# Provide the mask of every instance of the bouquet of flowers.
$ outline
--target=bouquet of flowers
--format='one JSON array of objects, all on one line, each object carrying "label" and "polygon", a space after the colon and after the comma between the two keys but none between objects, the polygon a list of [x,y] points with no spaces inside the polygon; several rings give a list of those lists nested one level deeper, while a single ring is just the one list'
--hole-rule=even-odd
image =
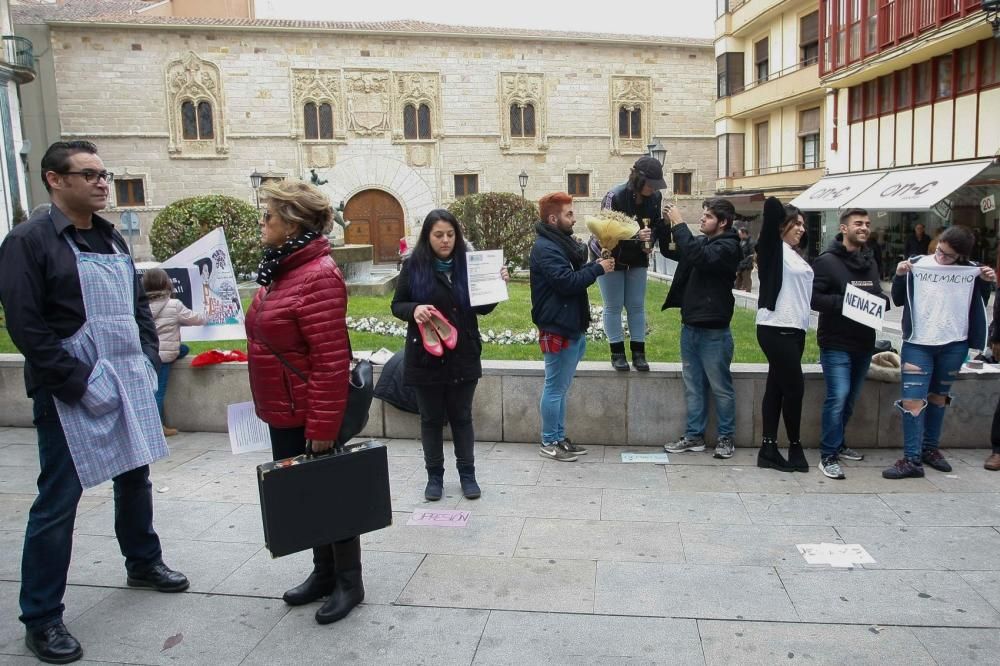
[{"label": "bouquet of flowers", "polygon": [[622,213],[606,209],[601,211],[595,216],[587,216],[586,221],[587,227],[597,240],[600,246],[602,258],[609,258],[612,251],[620,241],[630,239],[639,232],[639,224],[633,219]]}]

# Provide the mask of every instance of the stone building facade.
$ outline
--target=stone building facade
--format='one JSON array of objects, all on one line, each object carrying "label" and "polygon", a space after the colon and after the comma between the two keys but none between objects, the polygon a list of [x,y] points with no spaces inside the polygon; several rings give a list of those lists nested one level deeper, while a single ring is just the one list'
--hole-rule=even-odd
[{"label": "stone building facade", "polygon": [[[136,254],[148,253],[146,233],[157,211],[177,198],[217,192],[254,201],[250,173],[308,178],[313,170],[332,200],[347,204],[348,242],[372,242],[379,261],[394,261],[399,237],[413,234],[427,212],[471,191],[521,191],[517,176],[523,169],[529,177],[525,195],[529,200],[551,191],[577,188],[577,216],[597,210],[606,191],[626,178],[630,165],[656,140],[666,146],[665,178],[680,174],[685,193],[677,196],[695,218],[702,197],[713,189],[717,168],[713,126],[714,56],[710,40],[620,36],[456,27],[409,22],[367,25],[242,19],[187,19],[141,16],[38,16],[26,20],[49,39],[51,87],[38,86],[39,98],[25,102],[58,108],[58,135],[32,138],[38,147],[58,138],[94,140],[117,181],[111,219],[127,209],[139,212],[143,231],[136,241]],[[36,175],[41,149],[31,156]]]}]

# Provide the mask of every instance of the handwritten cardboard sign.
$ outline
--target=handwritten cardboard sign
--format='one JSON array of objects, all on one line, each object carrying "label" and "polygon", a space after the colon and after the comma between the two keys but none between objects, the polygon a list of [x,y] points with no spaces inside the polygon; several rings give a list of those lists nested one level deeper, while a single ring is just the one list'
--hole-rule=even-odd
[{"label": "handwritten cardboard sign", "polygon": [[883,298],[868,293],[847,283],[844,296],[842,312],[844,316],[865,326],[872,328],[876,331],[882,331],[886,304]]},{"label": "handwritten cardboard sign", "polygon": [[418,509],[413,512],[406,525],[425,526],[448,527],[466,527],[471,514],[469,511],[451,510],[430,510]]}]

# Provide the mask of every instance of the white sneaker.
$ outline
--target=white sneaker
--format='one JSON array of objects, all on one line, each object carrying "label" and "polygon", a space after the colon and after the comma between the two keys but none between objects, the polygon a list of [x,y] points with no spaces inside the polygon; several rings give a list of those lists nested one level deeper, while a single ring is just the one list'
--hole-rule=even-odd
[{"label": "white sneaker", "polygon": [[719,459],[726,459],[731,458],[734,454],[734,444],[732,438],[728,436],[719,436],[713,457]]}]

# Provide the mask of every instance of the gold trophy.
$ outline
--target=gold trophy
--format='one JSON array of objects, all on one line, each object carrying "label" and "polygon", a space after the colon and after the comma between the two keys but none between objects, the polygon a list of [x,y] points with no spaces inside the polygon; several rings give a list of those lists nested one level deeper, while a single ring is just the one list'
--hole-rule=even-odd
[{"label": "gold trophy", "polygon": [[[643,241],[643,248],[647,253],[652,251],[653,247],[652,235],[649,240]],[[642,221],[643,229],[650,229],[651,222],[650,218],[643,218]]]},{"label": "gold trophy", "polygon": [[611,253],[620,241],[633,238],[639,232],[639,224],[633,219],[619,212],[606,209],[601,211],[595,216],[587,216],[586,221],[587,228],[596,237],[601,248],[601,259],[611,258]]}]

